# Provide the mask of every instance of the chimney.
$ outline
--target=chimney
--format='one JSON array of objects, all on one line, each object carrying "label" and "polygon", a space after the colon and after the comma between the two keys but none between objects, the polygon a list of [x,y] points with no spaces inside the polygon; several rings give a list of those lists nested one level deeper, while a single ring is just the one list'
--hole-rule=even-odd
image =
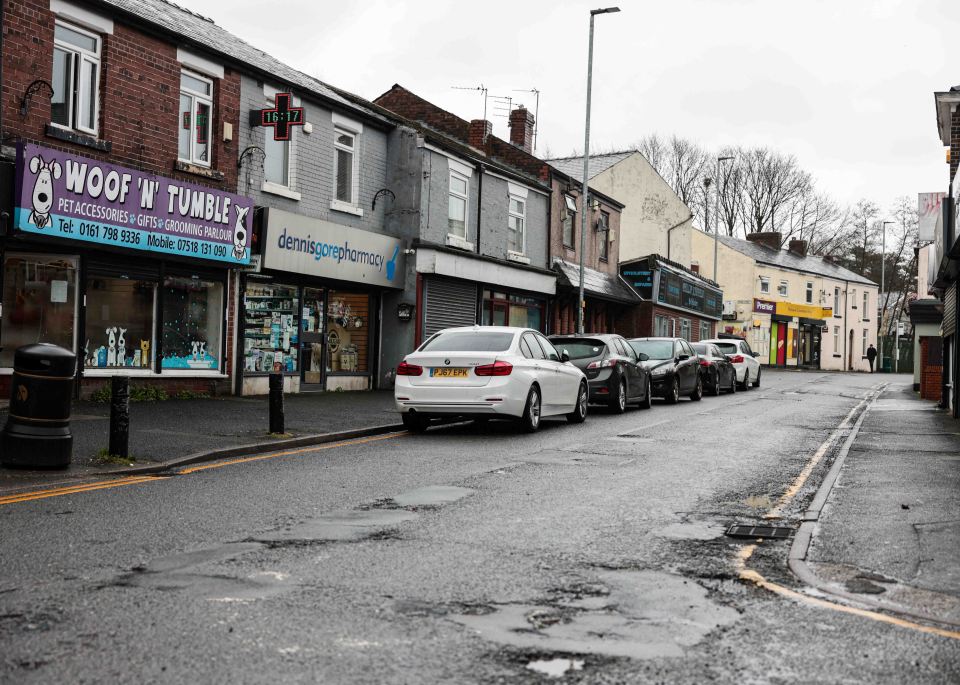
[{"label": "chimney", "polygon": [[691,271],[696,274],[700,274],[700,270],[699,263],[697,262],[692,262],[690,266]]},{"label": "chimney", "polygon": [[802,257],[806,256],[808,244],[807,241],[802,240],[790,239],[788,248],[790,252]]},{"label": "chimney", "polygon": [[486,120],[478,120],[470,120],[468,139],[468,144],[476,149],[483,150],[488,136],[492,133],[492,123]]},{"label": "chimney", "polygon": [[746,239],[749,241],[760,244],[772,250],[779,251],[782,243],[782,234],[779,232],[758,232],[756,233],[751,233],[746,235]]},{"label": "chimney", "polygon": [[510,142],[527,152],[532,154],[533,140],[533,136],[535,124],[535,118],[526,108],[521,106],[517,109],[512,111],[509,116]]}]

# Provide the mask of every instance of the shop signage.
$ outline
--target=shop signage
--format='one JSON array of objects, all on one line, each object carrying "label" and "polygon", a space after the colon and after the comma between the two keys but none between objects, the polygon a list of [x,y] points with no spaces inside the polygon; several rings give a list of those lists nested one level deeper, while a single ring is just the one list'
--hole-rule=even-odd
[{"label": "shop signage", "polygon": [[683,275],[661,267],[659,271],[657,294],[657,301],[662,304],[684,309],[720,320],[722,313],[722,292],[705,284],[691,276]]},{"label": "shop signage", "polygon": [[292,97],[291,93],[278,93],[275,97],[275,107],[261,110],[252,110],[251,115],[251,124],[274,128],[273,135],[275,141],[286,141],[290,139],[290,126],[300,126],[304,124],[303,107],[291,107]]},{"label": "shop signage", "polygon": [[653,300],[654,273],[647,261],[641,261],[624,267],[621,271],[621,276],[630,284],[640,297],[646,300]]},{"label": "shop signage", "polygon": [[942,202],[947,193],[941,192],[934,192],[930,193],[918,193],[918,240],[921,242],[932,242],[935,238],[935,231],[937,222],[941,215]]},{"label": "shop signage", "polygon": [[813,319],[824,319],[832,316],[832,308],[828,308],[806,304],[799,304],[787,302],[776,302],[776,314],[785,316],[796,317],[801,317]]},{"label": "shop signage", "polygon": [[755,298],[753,310],[755,313],[772,314],[776,312],[777,303],[770,301],[763,300]]},{"label": "shop signage", "polygon": [[348,227],[328,221],[306,217],[276,209],[267,209],[265,222],[266,230],[263,252],[263,268],[387,287],[404,288],[404,277],[402,247],[399,238]]},{"label": "shop signage", "polygon": [[31,144],[19,144],[17,158],[15,228],[24,232],[138,250],[239,264],[249,264],[250,252],[248,247],[253,203],[251,199],[218,190],[150,174]]}]

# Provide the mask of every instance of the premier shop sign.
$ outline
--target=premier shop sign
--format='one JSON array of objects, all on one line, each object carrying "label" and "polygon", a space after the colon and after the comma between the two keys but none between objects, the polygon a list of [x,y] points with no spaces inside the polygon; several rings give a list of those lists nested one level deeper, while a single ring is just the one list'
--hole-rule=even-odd
[{"label": "premier shop sign", "polygon": [[18,149],[15,227],[25,232],[130,249],[245,265],[250,261],[249,239],[252,219],[253,200],[230,193],[110,164],[33,144],[19,144]]},{"label": "premier shop sign", "polygon": [[403,258],[400,239],[270,208],[267,212],[266,229],[263,251],[263,267],[271,269],[314,276],[395,288],[403,288]]}]

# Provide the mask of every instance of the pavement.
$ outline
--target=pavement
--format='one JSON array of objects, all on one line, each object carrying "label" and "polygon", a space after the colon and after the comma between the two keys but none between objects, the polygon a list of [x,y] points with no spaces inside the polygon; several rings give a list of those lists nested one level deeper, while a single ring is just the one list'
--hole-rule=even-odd
[{"label": "pavement", "polygon": [[[109,403],[74,402],[71,415],[71,430],[74,438],[73,461],[66,470],[37,470],[0,468],[0,491],[68,478],[88,478],[103,474],[138,473],[157,470],[184,463],[324,442],[331,440],[401,428],[399,418],[394,409],[392,391],[333,392],[286,395],[284,399],[285,433],[283,437],[270,435],[268,400],[266,396],[250,397],[227,396],[201,399],[130,402],[129,454],[135,461],[129,467],[105,462],[98,456],[109,444]],[[7,407],[0,407],[0,426],[6,423]]]},{"label": "pavement", "polygon": [[812,516],[812,539],[799,567],[792,570],[819,590],[853,603],[893,614],[960,629],[960,427],[946,411],[938,410],[934,403],[920,400],[904,376],[879,376],[890,380],[885,389],[867,408],[837,461],[843,460],[834,471],[835,482],[828,475],[821,490],[828,492],[818,516]]}]

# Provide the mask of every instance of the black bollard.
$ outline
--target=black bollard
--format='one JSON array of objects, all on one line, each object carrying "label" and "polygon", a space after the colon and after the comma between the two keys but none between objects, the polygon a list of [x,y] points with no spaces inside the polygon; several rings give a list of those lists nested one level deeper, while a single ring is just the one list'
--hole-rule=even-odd
[{"label": "black bollard", "polygon": [[128,459],[129,447],[129,376],[113,376],[111,382],[111,396],[109,446],[108,451],[111,456],[117,456]]},{"label": "black bollard", "polygon": [[283,375],[279,373],[272,373],[269,377],[269,432],[272,434],[282,434],[285,432],[283,399]]}]

